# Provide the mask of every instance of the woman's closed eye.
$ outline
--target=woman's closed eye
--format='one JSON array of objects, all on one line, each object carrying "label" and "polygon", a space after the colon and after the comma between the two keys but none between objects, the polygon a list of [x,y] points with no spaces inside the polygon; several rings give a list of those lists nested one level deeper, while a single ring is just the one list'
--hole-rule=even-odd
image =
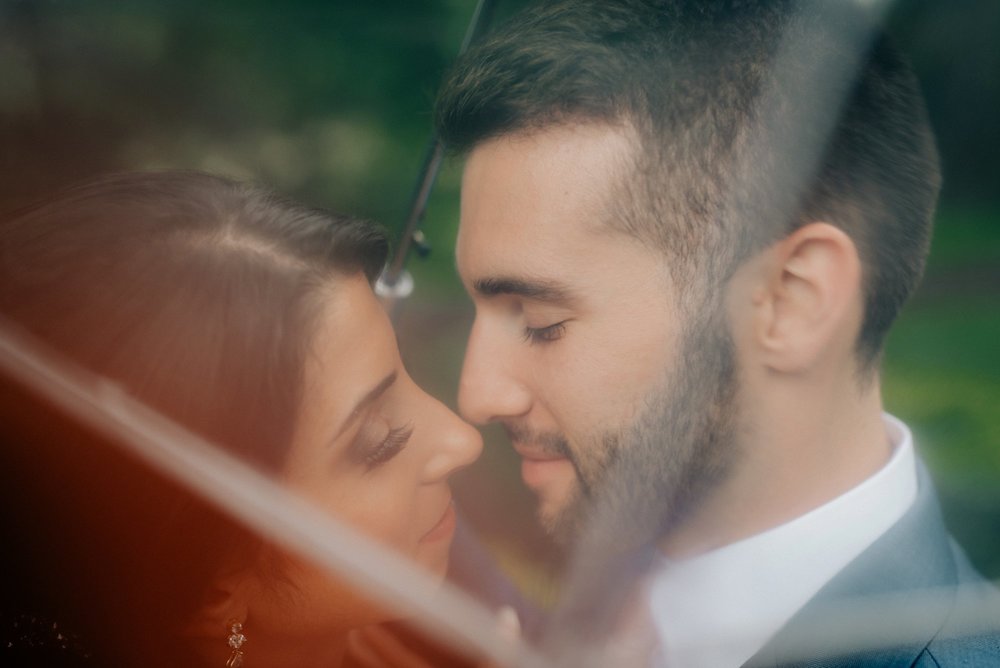
[{"label": "woman's closed eye", "polygon": [[387,462],[401,452],[406,445],[413,431],[412,425],[407,424],[401,427],[392,428],[381,438],[368,434],[363,436],[360,455],[362,463],[370,471]]}]

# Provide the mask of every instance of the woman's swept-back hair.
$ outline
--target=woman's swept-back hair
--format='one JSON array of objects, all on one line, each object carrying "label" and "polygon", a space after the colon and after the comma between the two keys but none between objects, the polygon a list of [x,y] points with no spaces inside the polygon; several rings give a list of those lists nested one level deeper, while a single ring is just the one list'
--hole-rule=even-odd
[{"label": "woman's swept-back hair", "polygon": [[[321,305],[342,278],[363,273],[371,283],[383,266],[389,249],[385,235],[368,222],[301,206],[265,190],[202,172],[170,171],[110,175],[67,189],[0,222],[0,315],[74,363],[110,379],[153,408],[264,470],[280,472],[290,444],[302,398],[304,365]],[[261,542],[171,483],[113,454],[95,455],[84,429],[65,430],[69,442],[51,443],[59,435],[29,426],[4,433],[5,449],[32,478],[22,498],[33,504],[14,513],[37,514],[49,539],[24,552],[37,564],[92,570],[93,576],[66,581],[80,592],[58,592],[97,606],[97,614],[115,614],[144,605],[147,617],[142,622],[104,617],[100,623],[130,629],[136,648],[144,645],[142,625],[166,638],[200,604],[206,586],[221,564],[242,558],[253,564]],[[51,453],[40,460],[23,451],[33,439],[33,449]],[[91,591],[111,585],[120,592]],[[44,554],[53,550],[73,550],[63,555]]]}]

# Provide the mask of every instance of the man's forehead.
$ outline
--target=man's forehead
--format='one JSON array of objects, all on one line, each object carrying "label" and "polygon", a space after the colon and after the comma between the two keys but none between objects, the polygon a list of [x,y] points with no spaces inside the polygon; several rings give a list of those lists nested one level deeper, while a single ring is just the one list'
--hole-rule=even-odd
[{"label": "man's forehead", "polygon": [[608,225],[609,218],[621,210],[613,200],[621,191],[618,186],[630,159],[631,139],[622,128],[603,124],[587,124],[554,128],[488,140],[475,148],[467,161],[462,188],[462,203],[456,255],[458,270],[470,294],[486,297],[502,294],[517,295],[540,301],[566,303],[572,300],[572,289],[587,285],[594,267],[607,262],[606,247],[637,244],[635,237],[621,233],[620,226]]},{"label": "man's forehead", "polygon": [[502,243],[510,236],[539,241],[538,237],[548,231],[563,235],[580,231],[589,223],[596,231],[615,207],[610,200],[630,161],[631,142],[623,130],[614,126],[589,124],[555,127],[530,133],[518,133],[488,140],[474,148],[466,163],[463,176],[459,244],[468,236]]},{"label": "man's forehead", "polygon": [[579,297],[580,283],[585,284],[594,267],[602,261],[606,244],[613,243],[597,224],[575,218],[557,223],[547,220],[536,220],[534,225],[524,226],[515,214],[509,218],[498,217],[489,224],[465,219],[460,225],[458,242],[456,246],[456,266],[460,276],[470,293],[486,297],[514,295],[538,301],[567,304],[574,302]]}]

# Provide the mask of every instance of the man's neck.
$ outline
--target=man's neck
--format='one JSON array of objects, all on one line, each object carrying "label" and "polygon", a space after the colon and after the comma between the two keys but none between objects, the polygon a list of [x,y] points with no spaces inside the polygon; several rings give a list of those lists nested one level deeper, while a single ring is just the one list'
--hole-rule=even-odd
[{"label": "man's neck", "polygon": [[736,437],[733,465],[730,475],[703,500],[689,518],[660,542],[663,553],[672,558],[691,557],[741,540],[788,522],[828,502],[860,484],[884,466],[891,455],[891,447],[883,426],[880,388],[876,378],[865,388],[859,387],[855,378],[846,377],[840,391],[821,392],[822,385],[805,388],[800,386],[809,379],[773,385],[768,392],[747,392]]}]

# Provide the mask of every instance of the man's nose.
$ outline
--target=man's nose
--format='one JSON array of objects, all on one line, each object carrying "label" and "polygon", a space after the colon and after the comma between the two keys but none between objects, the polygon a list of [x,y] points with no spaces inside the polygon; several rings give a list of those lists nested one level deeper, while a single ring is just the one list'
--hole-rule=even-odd
[{"label": "man's nose", "polygon": [[490,422],[523,415],[529,411],[531,406],[531,393],[517,372],[518,366],[516,345],[520,340],[505,343],[502,337],[491,331],[490,326],[477,318],[471,331],[460,380],[458,401],[460,413],[470,422],[481,425]]}]

